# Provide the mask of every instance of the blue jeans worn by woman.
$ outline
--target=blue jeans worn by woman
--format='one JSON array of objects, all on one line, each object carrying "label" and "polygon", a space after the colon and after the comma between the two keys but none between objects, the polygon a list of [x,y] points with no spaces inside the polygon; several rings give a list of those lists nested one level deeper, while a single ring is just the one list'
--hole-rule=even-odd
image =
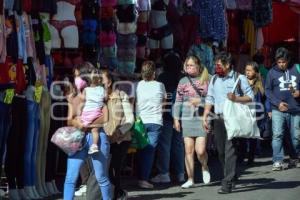
[{"label": "blue jeans worn by woman", "polygon": [[158,124],[147,123],[149,124],[144,124],[145,126],[146,131],[148,135],[149,140],[149,144],[143,149],[139,151],[138,155],[139,165],[139,180],[141,180],[148,181],[151,171],[153,164],[156,146],[158,145],[158,138],[162,131],[162,126]]},{"label": "blue jeans worn by woman", "polygon": [[[91,155],[92,161],[94,167],[95,175],[101,191],[103,200],[112,200],[111,184],[108,177],[108,169],[107,171],[108,164],[108,160],[110,149],[110,145],[107,136],[103,130],[104,129],[100,129],[98,146],[100,147],[100,151],[97,153]],[[88,155],[88,151],[89,147],[92,143],[92,137],[91,133],[86,135],[86,143],[83,149],[72,156],[68,157],[67,164],[67,171],[64,186],[64,200],[73,200],[74,195],[75,187],[79,174],[80,168],[84,161]]]},{"label": "blue jeans worn by woman", "polygon": [[173,127],[173,121],[164,120],[164,123],[162,132],[159,137],[157,149],[157,160],[156,165],[159,174],[165,174],[169,173],[170,163],[171,162],[174,170],[177,177],[178,178],[184,174],[184,147],[182,134],[176,131]]},{"label": "blue jeans worn by woman", "polygon": [[[273,134],[272,138],[273,160],[273,162],[282,162],[284,158],[283,147],[283,142],[284,134],[288,134],[289,133],[291,138],[293,151],[295,155],[289,155],[294,159],[298,158],[299,154],[300,136],[300,114],[293,114],[281,112],[277,110],[272,110],[272,130]],[[288,131],[286,131],[286,126],[288,129]]]}]

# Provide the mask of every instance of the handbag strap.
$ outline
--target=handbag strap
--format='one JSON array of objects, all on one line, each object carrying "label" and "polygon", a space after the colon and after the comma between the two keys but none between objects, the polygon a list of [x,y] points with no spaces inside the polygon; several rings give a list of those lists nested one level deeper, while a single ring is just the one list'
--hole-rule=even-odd
[{"label": "handbag strap", "polygon": [[200,91],[198,89],[194,83],[191,79],[189,75],[187,75],[187,77],[193,88],[200,97],[202,97],[202,95]]},{"label": "handbag strap", "polygon": [[239,75],[236,80],[234,84],[231,92],[234,93],[235,89],[236,89],[238,84],[239,84],[240,79],[240,75]]}]

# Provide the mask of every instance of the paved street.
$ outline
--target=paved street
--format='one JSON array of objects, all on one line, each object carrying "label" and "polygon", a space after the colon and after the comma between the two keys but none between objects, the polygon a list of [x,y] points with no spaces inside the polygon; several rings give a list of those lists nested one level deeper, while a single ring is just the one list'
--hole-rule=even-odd
[{"label": "paved street", "polygon": [[[154,190],[141,190],[136,188],[136,179],[128,177],[122,181],[129,192],[129,200],[153,200],[157,199],[172,200],[178,199],[197,200],[299,200],[300,196],[300,168],[294,168],[278,172],[274,172],[271,170],[272,166],[270,152],[263,157],[257,158],[254,166],[250,168],[244,165],[240,168],[241,175],[235,190],[231,194],[221,195],[216,192],[219,188],[221,174],[219,162],[218,162],[216,157],[211,157],[209,164],[211,166],[212,178],[212,183],[209,185],[203,185],[200,170],[197,170],[196,175],[196,187],[189,189],[181,189],[179,184],[166,185],[156,186]],[[78,198],[75,200],[84,200],[84,198]],[[200,169],[200,166],[196,166]]]},{"label": "paved street", "polygon": [[[200,167],[197,162],[196,168],[198,169],[196,172],[196,187],[189,189],[181,189],[180,184],[156,185],[155,190],[141,190],[136,187],[136,181],[135,177],[124,177],[122,182],[129,195],[129,200],[153,200],[157,199],[170,200],[182,199],[191,200],[299,200],[300,196],[300,168],[294,168],[282,171],[276,172],[271,171],[272,164],[271,161],[270,153],[264,157],[256,158],[256,164],[250,168],[244,165],[241,169],[241,175],[235,190],[230,194],[223,195],[217,194],[217,191],[220,186],[220,179],[221,173],[219,163],[216,157],[211,157],[209,163],[210,169],[212,176],[212,183],[209,185],[203,185],[200,171]],[[61,196],[59,197],[49,197],[48,200],[62,200]],[[75,198],[75,200],[85,200],[85,198]]]},{"label": "paved street", "polygon": [[[290,169],[278,172],[271,171],[271,165],[270,158],[261,158],[257,160],[257,165],[251,168],[244,169],[236,187],[233,193],[225,195],[217,194],[220,182],[214,178],[218,177],[213,174],[213,182],[209,185],[203,185],[201,180],[197,180],[199,181],[195,188],[187,189],[182,189],[177,185],[161,187],[155,190],[147,191],[136,190],[130,189],[129,196],[131,200],[147,200],[162,199],[166,200],[177,199],[200,200],[241,200],[239,199],[246,200],[299,200],[300,196],[300,168]],[[133,188],[132,186],[127,188]]]}]

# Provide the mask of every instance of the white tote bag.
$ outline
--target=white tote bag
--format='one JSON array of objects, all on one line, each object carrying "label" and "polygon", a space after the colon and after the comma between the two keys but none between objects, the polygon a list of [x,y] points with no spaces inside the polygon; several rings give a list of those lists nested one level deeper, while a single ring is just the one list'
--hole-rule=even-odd
[{"label": "white tote bag", "polygon": [[[256,114],[255,109],[250,109],[249,105],[235,102],[232,101],[227,98],[225,101],[223,109],[223,113],[226,130],[227,132],[228,140],[231,140],[233,138],[260,138],[260,134],[259,129],[257,125],[256,118]],[[233,94],[235,90],[240,79],[240,75],[234,84],[232,91]]]}]

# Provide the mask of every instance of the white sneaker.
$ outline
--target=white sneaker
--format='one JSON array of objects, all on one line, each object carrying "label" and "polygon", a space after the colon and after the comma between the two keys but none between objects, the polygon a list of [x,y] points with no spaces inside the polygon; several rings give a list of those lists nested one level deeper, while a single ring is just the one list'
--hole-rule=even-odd
[{"label": "white sneaker", "polygon": [[283,168],[283,163],[279,161],[277,161],[273,163],[272,168],[273,171],[279,171],[283,170],[284,166]]},{"label": "white sneaker", "polygon": [[208,170],[204,170],[202,171],[203,183],[206,184],[210,183],[211,176],[210,175],[209,171]]},{"label": "white sneaker", "polygon": [[138,185],[140,188],[147,189],[153,189],[154,188],[153,184],[152,184],[147,181],[140,180],[139,182],[138,180]]},{"label": "white sneaker", "polygon": [[88,154],[93,154],[99,152],[98,146],[95,144],[93,144],[89,147]]},{"label": "white sneaker", "polygon": [[86,195],[87,187],[86,185],[81,185],[77,191],[75,192],[75,196],[79,197],[80,196],[85,196]]},{"label": "white sneaker", "polygon": [[166,174],[159,174],[152,178],[151,181],[151,182],[156,183],[170,183],[171,181],[168,173]]},{"label": "white sneaker", "polygon": [[185,189],[190,188],[194,186],[194,184],[193,180],[190,180],[186,181],[182,186],[181,184],[181,188]]}]

